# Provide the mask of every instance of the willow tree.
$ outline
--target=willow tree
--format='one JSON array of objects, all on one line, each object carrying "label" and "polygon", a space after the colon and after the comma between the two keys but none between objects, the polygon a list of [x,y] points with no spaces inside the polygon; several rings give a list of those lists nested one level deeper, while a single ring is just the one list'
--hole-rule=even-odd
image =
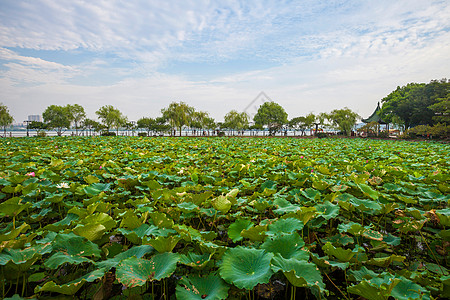
[{"label": "willow tree", "polygon": [[161,110],[164,118],[169,121],[172,128],[179,128],[179,134],[181,137],[182,127],[190,124],[190,121],[195,111],[193,107],[190,106],[183,102],[173,102],[166,108]]},{"label": "willow tree", "polygon": [[2,126],[4,130],[4,135],[6,138],[6,128],[11,125],[14,119],[11,114],[10,114],[8,109],[7,106],[6,106],[1,103],[0,104],[0,126]]}]

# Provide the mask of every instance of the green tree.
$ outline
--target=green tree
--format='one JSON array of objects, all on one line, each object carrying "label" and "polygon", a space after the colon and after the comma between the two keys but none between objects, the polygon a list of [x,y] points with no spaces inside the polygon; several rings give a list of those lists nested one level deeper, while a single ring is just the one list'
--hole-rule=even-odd
[{"label": "green tree", "polygon": [[294,129],[294,136],[295,134],[295,130],[300,130],[302,133],[302,135],[305,135],[305,131],[313,125],[316,119],[316,116],[312,113],[311,113],[306,116],[302,116],[294,118],[289,121],[289,126]]},{"label": "green tree", "polygon": [[4,135],[6,138],[6,128],[12,124],[14,120],[14,119],[10,113],[9,114],[9,110],[5,104],[4,106],[1,102],[0,104],[0,126],[2,126],[4,130]]},{"label": "green tree", "polygon": [[336,109],[334,110],[329,114],[328,115],[331,122],[334,127],[342,131],[345,135],[349,136],[351,132],[352,129],[356,123],[359,117],[359,115],[348,108],[346,107],[343,109]]},{"label": "green tree", "polygon": [[75,126],[76,132],[77,137],[78,135],[78,131],[80,122],[86,117],[86,114],[84,109],[81,105],[77,104],[71,105],[70,104],[65,107],[67,108],[70,120],[70,122],[73,122]]},{"label": "green tree", "polygon": [[163,133],[170,131],[171,131],[171,127],[168,123],[167,125],[167,120],[163,117],[162,116],[160,117],[155,118],[154,125],[152,129],[154,132]]},{"label": "green tree", "polygon": [[141,117],[137,122],[137,127],[141,129],[145,129],[147,132],[147,136],[150,136],[150,132],[154,129],[155,125],[155,119],[148,117]]},{"label": "green tree", "polygon": [[254,118],[254,122],[258,125],[267,126],[269,130],[269,135],[274,135],[278,131],[282,129],[283,125],[287,124],[288,122],[287,118],[288,116],[283,107],[278,104],[274,102],[264,102],[259,108]]},{"label": "green tree", "polygon": [[58,136],[61,136],[64,129],[70,128],[70,119],[71,117],[68,108],[66,107],[55,105],[51,105],[42,113],[43,119],[46,124],[48,129],[52,129],[56,131]]},{"label": "green tree", "polygon": [[89,134],[91,137],[91,131],[94,130],[95,132],[98,131],[102,130],[103,128],[102,124],[94,120],[86,118],[86,119],[83,120],[82,124],[82,128],[89,130]]},{"label": "green tree", "polygon": [[112,106],[113,105],[105,105],[100,108],[96,113],[99,118],[104,125],[105,126],[105,130],[108,131],[112,128],[115,127],[118,129],[124,122],[124,117],[120,111]]},{"label": "green tree", "polygon": [[450,80],[443,79],[441,80],[432,80],[429,84],[421,83],[410,83],[402,87],[397,87],[397,89],[384,98],[382,100],[383,106],[380,112],[380,116],[386,121],[391,122],[395,116],[399,117],[403,122],[405,129],[407,129],[417,125],[432,125],[437,121],[434,109],[438,109],[439,106],[433,106],[449,96],[450,92]]},{"label": "green tree", "polygon": [[444,98],[439,98],[435,100],[439,101],[428,107],[434,112],[434,116],[432,118],[434,122],[441,123],[449,125],[450,123],[450,93]]},{"label": "green tree", "polygon": [[244,112],[240,113],[235,110],[233,110],[229,112],[224,116],[224,126],[229,129],[233,131],[236,130],[242,130],[249,127],[249,119],[248,114]]},{"label": "green tree", "polygon": [[169,123],[175,130],[175,128],[179,129],[179,135],[181,136],[182,127],[189,125],[192,116],[195,110],[184,102],[173,102],[166,108],[161,110],[164,118],[169,121]]}]

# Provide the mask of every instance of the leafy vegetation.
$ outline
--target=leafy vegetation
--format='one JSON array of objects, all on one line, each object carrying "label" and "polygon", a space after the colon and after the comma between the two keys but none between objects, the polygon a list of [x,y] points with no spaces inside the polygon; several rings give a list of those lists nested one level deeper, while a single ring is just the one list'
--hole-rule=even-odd
[{"label": "leafy vegetation", "polygon": [[28,139],[1,139],[0,144],[0,252],[0,290],[3,297],[53,297],[64,294],[89,299],[122,299],[136,295],[167,299],[174,294],[179,299],[267,298],[271,299],[320,298],[415,299],[448,298],[450,294],[450,277],[448,271],[448,254],[450,242],[449,177],[449,145],[426,142],[325,139],[278,139],[124,138],[47,137]]}]

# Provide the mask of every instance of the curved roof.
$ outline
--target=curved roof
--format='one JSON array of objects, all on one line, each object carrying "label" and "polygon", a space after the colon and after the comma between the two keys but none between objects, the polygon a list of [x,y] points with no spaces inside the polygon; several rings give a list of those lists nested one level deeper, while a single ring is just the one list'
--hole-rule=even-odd
[{"label": "curved roof", "polygon": [[382,120],[378,113],[379,112],[381,108],[380,107],[380,103],[378,102],[377,108],[375,110],[372,114],[371,116],[366,119],[362,119],[362,122],[366,123],[375,122],[379,123],[380,124],[386,124],[388,123],[383,120]]}]

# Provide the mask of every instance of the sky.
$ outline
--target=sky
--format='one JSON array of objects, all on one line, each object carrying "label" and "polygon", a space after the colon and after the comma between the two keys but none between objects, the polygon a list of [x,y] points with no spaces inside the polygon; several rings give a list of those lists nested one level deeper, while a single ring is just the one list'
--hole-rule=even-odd
[{"label": "sky", "polygon": [[275,1],[257,0],[236,1],[192,0],[174,1],[130,0],[126,1],[104,0],[89,1],[77,0],[0,0],[0,101],[8,107],[16,122],[26,120],[28,115],[41,114],[50,105],[80,104],[84,107],[89,118],[96,119],[95,111],[104,105],[114,105],[131,121],[144,117],[156,117],[173,101],[182,101],[201,111],[206,111],[219,122],[230,110],[245,111],[252,117],[264,101],[275,101],[283,107],[291,118],[348,107],[365,119],[373,112],[378,102],[399,86],[412,82],[423,82],[450,77],[450,0],[344,0],[319,0]]}]

